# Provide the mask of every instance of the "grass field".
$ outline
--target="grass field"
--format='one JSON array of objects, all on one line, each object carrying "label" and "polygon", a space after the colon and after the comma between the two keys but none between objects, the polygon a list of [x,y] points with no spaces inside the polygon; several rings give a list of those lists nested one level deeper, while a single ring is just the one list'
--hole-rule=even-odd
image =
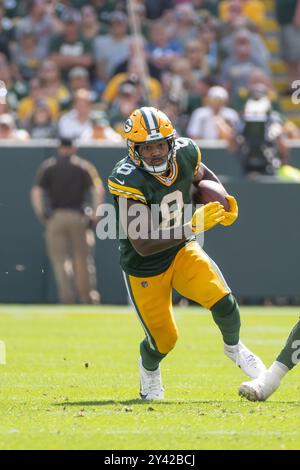
[{"label": "grass field", "polygon": [[[164,402],[141,402],[138,398],[138,345],[143,336],[141,328],[130,308],[111,307],[76,307],[0,306],[0,340],[5,341],[7,350],[7,364],[0,367],[0,449],[143,449],[147,450],[160,449],[168,450],[183,449],[300,449],[300,368],[295,368],[285,380],[279,391],[266,403],[251,403],[237,397],[237,387],[246,377],[223,353],[219,332],[206,311],[194,308],[178,308],[175,315],[181,335],[176,348],[165,360],[162,367],[166,398]],[[269,308],[242,308],[243,320],[242,339],[269,365],[283,344],[292,326],[296,323],[300,311],[296,308]]]}]

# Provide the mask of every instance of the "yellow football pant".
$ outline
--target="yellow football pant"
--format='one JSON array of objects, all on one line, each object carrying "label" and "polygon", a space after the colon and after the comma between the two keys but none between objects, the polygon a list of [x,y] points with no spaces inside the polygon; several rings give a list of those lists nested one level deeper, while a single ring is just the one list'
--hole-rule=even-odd
[{"label": "yellow football pant", "polygon": [[181,295],[209,309],[225,296],[231,292],[217,266],[200,247],[197,242],[193,241],[184,246],[177,254],[169,268],[164,272],[158,275],[149,277],[138,277],[126,275],[126,283],[130,296],[146,334],[151,347],[158,350],[161,354],[166,354],[174,347],[178,337],[178,332],[173,313],[172,302],[172,288],[176,289]]}]

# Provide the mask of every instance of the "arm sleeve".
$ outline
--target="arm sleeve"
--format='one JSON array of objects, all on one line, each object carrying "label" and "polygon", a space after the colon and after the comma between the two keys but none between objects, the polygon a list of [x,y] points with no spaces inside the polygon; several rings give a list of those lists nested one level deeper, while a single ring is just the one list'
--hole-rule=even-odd
[{"label": "arm sleeve", "polygon": [[35,185],[40,187],[45,190],[47,190],[49,186],[49,169],[44,166],[46,165],[42,164],[38,170],[37,175],[36,173]]},{"label": "arm sleeve", "polygon": [[113,176],[110,176],[108,180],[108,187],[109,191],[113,196],[117,196],[135,200],[141,202],[145,204],[147,203],[145,196],[141,190],[134,187],[128,182],[124,179],[125,180],[119,180]]}]

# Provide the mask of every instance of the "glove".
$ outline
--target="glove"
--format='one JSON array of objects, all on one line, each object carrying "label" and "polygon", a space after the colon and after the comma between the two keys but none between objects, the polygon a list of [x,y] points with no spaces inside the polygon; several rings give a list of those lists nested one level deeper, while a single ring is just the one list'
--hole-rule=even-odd
[{"label": "glove", "polygon": [[228,199],[230,210],[224,212],[224,219],[219,223],[224,226],[228,226],[234,223],[238,216],[238,207],[236,199],[232,196],[226,196],[227,201]]},{"label": "glove", "polygon": [[191,228],[193,233],[197,234],[210,229],[220,222],[224,220],[225,216],[225,211],[222,205],[218,202],[210,202],[196,210],[191,220]]}]

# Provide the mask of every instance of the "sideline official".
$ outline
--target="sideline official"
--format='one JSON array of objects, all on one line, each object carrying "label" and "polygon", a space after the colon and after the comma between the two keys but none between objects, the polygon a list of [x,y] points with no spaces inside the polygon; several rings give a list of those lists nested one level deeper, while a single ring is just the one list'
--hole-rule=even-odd
[{"label": "sideline official", "polygon": [[[47,250],[54,271],[60,302],[66,304],[82,303],[87,304],[95,304],[100,302],[100,297],[96,285],[96,272],[94,258],[95,235],[91,229],[96,223],[96,209],[104,200],[104,188],[100,177],[95,167],[89,162],[80,158],[76,154],[76,147],[70,139],[61,139],[58,147],[57,154],[43,162],[38,170],[36,180],[31,191],[31,200],[33,208],[39,220],[45,225]],[[88,191],[91,196],[91,207],[88,216],[84,207]]]}]

